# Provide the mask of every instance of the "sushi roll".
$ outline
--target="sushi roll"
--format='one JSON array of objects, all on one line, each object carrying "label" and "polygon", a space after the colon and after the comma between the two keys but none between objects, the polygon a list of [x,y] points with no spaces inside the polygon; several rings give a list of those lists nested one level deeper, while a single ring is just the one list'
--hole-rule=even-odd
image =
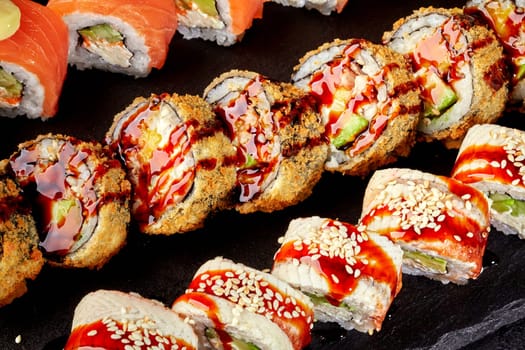
[{"label": "sushi roll", "polygon": [[127,226],[130,220],[129,203],[130,185],[118,160],[111,158],[99,143],[83,141],[70,136],[48,134],[38,136],[36,139],[20,144],[17,151],[10,157],[10,163],[17,179],[25,193],[33,200],[33,209],[40,237],[40,246],[50,264],[62,267],[99,269],[117,253],[126,242],[127,234]]},{"label": "sushi roll", "polygon": [[98,349],[124,350],[129,349],[145,350],[150,349],[179,349],[194,350],[198,349],[198,339],[191,326],[175,313],[163,304],[155,300],[146,298],[134,293],[128,293],[112,290],[97,290],[84,296],[75,308],[70,335],[63,350]]},{"label": "sushi roll", "polygon": [[296,204],[308,197],[321,177],[328,150],[328,146],[323,137],[324,129],[314,100],[307,94],[287,83],[275,82],[255,72],[232,70],[221,75],[205,88],[204,97],[213,107],[217,115],[228,125],[230,138],[238,153],[236,161],[237,177],[237,197],[232,205],[241,213],[249,213],[257,211],[270,212]]},{"label": "sushi roll", "polygon": [[505,234],[517,235],[520,239],[525,239],[525,131],[492,124],[475,125],[468,131],[459,150],[452,173],[452,177],[462,182],[473,186],[482,191],[489,198],[490,208],[490,221],[492,226]]},{"label": "sushi roll", "polygon": [[264,0],[207,0],[203,1],[183,0],[174,0],[178,10],[178,32],[186,39],[193,39],[197,38],[216,42],[219,45],[226,46],[230,46],[242,40],[245,33],[252,25],[254,19],[262,18]]},{"label": "sushi roll", "polygon": [[136,98],[125,110],[116,115],[106,137],[106,142],[116,157],[122,160],[132,185],[132,215],[142,232],[150,234],[169,234],[189,232],[203,226],[206,219],[216,211],[229,206],[236,179],[233,163],[236,153],[227,136],[224,124],[216,118],[209,105],[199,96],[162,94]]},{"label": "sushi roll", "polygon": [[313,9],[318,11],[324,15],[329,15],[334,12],[340,13],[344,8],[349,0],[269,0],[281,5],[294,7],[299,8]]},{"label": "sushi roll", "polygon": [[381,45],[375,44],[363,39],[340,40],[336,39],[309,52],[301,58],[292,75],[293,84],[309,93],[319,101],[326,136],[330,141],[329,155],[324,167],[327,171],[359,176],[363,176],[381,166],[394,162],[399,158],[409,154],[415,141],[417,125],[419,121],[421,109],[421,102],[418,89],[404,57]]},{"label": "sushi roll", "polygon": [[456,8],[447,9],[427,7],[418,9],[410,15],[395,22],[392,30],[383,34],[383,43],[395,51],[405,55],[410,59],[415,76],[421,88],[424,104],[423,115],[418,126],[418,140],[425,142],[440,141],[448,148],[457,149],[468,128],[477,123],[492,123],[499,119],[504,111],[508,95],[508,72],[502,46],[493,32],[474,18],[463,13],[462,9]]},{"label": "sushi roll", "polygon": [[404,168],[391,168],[376,171],[371,178],[365,191],[359,229],[387,236],[403,250],[403,273],[425,276],[444,283],[466,284],[469,279],[476,279],[482,271],[482,260],[490,229],[488,200],[482,192],[469,185],[464,184],[452,178]]},{"label": "sushi roll", "polygon": [[176,299],[171,308],[183,317],[187,317],[194,326],[200,340],[199,349],[257,349],[264,350],[283,349],[301,349],[310,343],[313,318],[312,304],[306,296],[272,275],[223,258],[219,257],[205,262],[197,271],[185,294]]},{"label": "sushi roll", "polygon": [[5,0],[0,3],[0,11],[2,15],[2,29],[0,29],[0,116],[13,117],[23,115],[32,119],[40,118],[45,119],[53,117],[58,112],[58,105],[64,81],[67,73],[68,39],[68,33],[67,28],[60,17],[44,6],[35,2],[27,0]]},{"label": "sushi roll", "polygon": [[46,261],[38,247],[39,239],[34,219],[31,214],[30,207],[23,196],[20,188],[16,182],[9,166],[8,160],[2,160],[0,164],[0,281],[0,308],[10,303],[27,292],[27,281],[36,279]]},{"label": "sushi roll", "polygon": [[525,4],[525,0],[471,0],[466,3],[464,10],[465,13],[479,16],[494,30],[496,35],[502,44],[507,55],[511,71],[509,102],[509,109],[516,109],[525,113]]},{"label": "sushi roll", "polygon": [[153,68],[158,69],[163,68],[168,52],[170,43],[176,31],[177,25],[177,13],[173,0],[153,0],[147,1],[131,0],[110,0],[106,1],[84,0],[50,0],[47,6],[61,17],[67,25],[69,32],[68,48],[69,52],[68,63],[81,70],[93,68],[137,77],[146,77]]},{"label": "sushi roll", "polygon": [[360,232],[355,226],[341,221],[318,217],[297,218],[291,221],[285,235],[280,240],[281,245],[274,257],[272,274],[297,288],[310,297],[314,305],[314,313],[316,321],[335,322],[347,330],[354,329],[371,334],[380,330],[389,308],[402,285],[401,267],[403,254],[401,249],[384,236]]}]

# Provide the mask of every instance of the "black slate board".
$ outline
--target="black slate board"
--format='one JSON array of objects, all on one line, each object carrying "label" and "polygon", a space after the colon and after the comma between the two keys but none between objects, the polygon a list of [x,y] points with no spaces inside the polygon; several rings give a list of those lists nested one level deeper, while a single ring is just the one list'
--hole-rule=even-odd
[{"label": "black slate board", "polygon": [[[316,215],[356,222],[361,209],[361,200],[368,178],[347,177],[326,173],[310,198],[298,205],[276,213],[243,215],[223,211],[210,219],[204,229],[183,235],[167,237],[153,237],[140,234],[134,227],[130,228],[128,245],[100,271],[64,270],[46,266],[36,280],[29,284],[29,293],[0,310],[0,349],[61,349],[68,334],[75,306],[86,293],[101,288],[136,292],[170,305],[185,289],[196,269],[206,260],[220,255],[259,269],[271,267],[273,254],[278,247],[277,238],[284,233],[290,220],[297,217]],[[101,140],[111,123],[113,115],[129,104],[134,97],[153,93],[172,92],[200,95],[207,84],[219,74],[232,68],[254,70],[276,80],[287,81],[295,64],[303,54],[334,38],[364,38],[379,43],[383,32],[390,29],[394,21],[421,6],[447,7],[462,6],[464,1],[424,1],[350,0],[343,13],[324,17],[315,11],[282,7],[272,3],[265,4],[264,19],[256,21],[240,44],[227,48],[199,40],[184,40],[177,34],[173,40],[167,63],[161,71],[154,71],[148,78],[140,79],[97,71],[78,71],[70,68],[64,87],[58,115],[49,121],[0,118],[0,159],[9,156],[19,143],[47,132],[61,133],[87,139]],[[525,261],[525,241],[503,235],[494,229],[489,238],[484,271],[478,279],[465,286],[446,285],[420,277],[404,276],[402,290],[391,307],[381,331],[371,336],[353,331],[345,331],[332,324],[315,325],[311,349],[519,349],[525,344],[525,269],[521,266]],[[401,160],[392,166],[410,167],[445,175],[450,172],[456,153],[436,144],[417,144],[408,158]],[[500,120],[502,125],[525,129],[524,115],[508,113]],[[19,334],[22,338],[19,345],[14,340]]]}]

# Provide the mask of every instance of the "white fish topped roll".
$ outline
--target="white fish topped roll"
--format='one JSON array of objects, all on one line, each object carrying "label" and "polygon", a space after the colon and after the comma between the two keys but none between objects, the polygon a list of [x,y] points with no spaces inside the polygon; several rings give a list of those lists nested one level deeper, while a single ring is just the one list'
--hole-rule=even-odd
[{"label": "white fish topped roll", "polygon": [[148,98],[138,97],[124,110],[116,115],[113,123],[106,136],[106,142],[110,148],[123,162],[132,185],[132,215],[142,232],[150,234],[171,234],[188,232],[201,227],[209,215],[227,205],[232,190],[235,184],[235,169],[229,160],[235,156],[235,150],[225,133],[224,126],[215,116],[210,107],[203,99],[197,96],[172,94],[152,95]]},{"label": "white fish topped roll", "polygon": [[403,273],[425,276],[446,283],[466,284],[469,279],[476,279],[482,271],[482,260],[490,230],[488,201],[484,194],[475,188],[452,178],[404,168],[392,168],[376,171],[366,186],[359,229],[384,235],[400,246],[403,251]]},{"label": "white fish topped roll", "polygon": [[302,349],[310,343],[311,337],[310,330],[313,324],[313,306],[308,297],[293,288],[288,284],[272,275],[221,257],[217,257],[204,263],[197,271],[185,294],[176,299],[172,306],[173,310],[192,321],[200,338],[200,349],[248,349],[271,350]]},{"label": "white fish topped roll", "polygon": [[293,84],[307,92],[317,99],[325,128],[325,135],[330,141],[330,153],[325,165],[325,170],[352,175],[363,176],[383,165],[391,163],[401,157],[409,154],[414,143],[421,110],[421,101],[419,97],[417,85],[408,67],[408,63],[403,56],[382,45],[375,44],[363,39],[350,39],[348,40],[336,40],[322,45],[301,58],[292,75]]},{"label": "white fish topped roll", "polygon": [[323,136],[324,129],[314,100],[308,94],[288,83],[273,81],[256,72],[233,70],[222,74],[211,82],[205,89],[204,97],[212,106],[218,117],[222,119],[230,131],[229,136],[238,153],[235,163],[237,178],[236,198],[232,206],[241,213],[249,213],[257,211],[271,212],[296,204],[308,197],[322,176],[324,163],[328,153],[328,146]]},{"label": "white fish topped roll", "polygon": [[418,127],[419,139],[426,141],[440,140],[449,148],[458,148],[464,135],[470,126],[477,123],[490,123],[496,121],[504,111],[508,95],[508,74],[502,46],[493,32],[470,16],[463,14],[462,9],[456,8],[448,9],[428,7],[417,10],[410,15],[395,22],[392,31],[383,34],[383,43],[394,50],[410,58],[415,77],[421,87],[424,104],[423,116]]},{"label": "white fish topped roll", "polygon": [[97,290],[84,296],[75,308],[71,331],[64,350],[98,349],[124,350],[129,349],[145,350],[150,349],[179,349],[194,350],[198,349],[198,339],[191,326],[173,311],[158,301],[146,298],[134,293],[129,293],[113,290]]},{"label": "white fish topped roll", "polygon": [[339,323],[344,329],[355,329],[362,332],[372,333],[380,330],[390,305],[402,286],[401,264],[403,252],[386,237],[359,231],[355,226],[341,221],[318,217],[297,218],[291,221],[285,235],[280,240],[281,246],[275,255],[272,274],[286,281],[310,297],[314,305],[315,319],[319,321]]},{"label": "white fish topped roll", "polygon": [[452,177],[464,183],[472,185],[482,191],[488,196],[490,205],[490,220],[492,225],[502,233],[517,235],[520,239],[525,239],[525,131],[492,124],[474,125],[467,133],[459,150],[452,173]]}]

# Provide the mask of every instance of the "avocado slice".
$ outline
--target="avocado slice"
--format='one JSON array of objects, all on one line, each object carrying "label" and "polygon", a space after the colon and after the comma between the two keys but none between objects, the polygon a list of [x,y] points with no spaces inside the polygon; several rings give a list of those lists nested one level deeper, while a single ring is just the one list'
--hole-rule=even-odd
[{"label": "avocado slice", "polygon": [[112,43],[115,43],[123,41],[123,35],[115,29],[111,25],[107,23],[103,23],[78,30],[78,32],[83,38],[87,38],[93,41],[102,40]]},{"label": "avocado slice", "polygon": [[444,274],[447,273],[447,261],[443,259],[426,254],[421,252],[413,251],[403,250],[403,257],[414,261],[418,264],[438,273]]},{"label": "avocado slice", "polygon": [[367,119],[359,115],[355,114],[351,114],[348,118],[342,130],[336,135],[331,138],[331,143],[338,149],[354,141],[358,135],[362,132],[367,129],[369,123]]},{"label": "avocado slice", "polygon": [[22,94],[23,86],[13,75],[1,68],[0,69],[0,88],[5,90],[6,94],[3,98],[10,99],[19,99]]},{"label": "avocado slice", "polygon": [[[230,335],[231,341],[229,344],[233,350],[260,350],[260,348],[252,343],[248,342],[235,338]],[[210,328],[205,328],[205,335],[210,342],[214,348],[219,349],[223,348],[222,342],[216,329]]]},{"label": "avocado slice", "polygon": [[73,209],[76,205],[76,200],[72,199],[62,199],[53,201],[51,211],[51,221],[57,223],[65,222],[64,221],[71,209]]},{"label": "avocado slice", "polygon": [[[304,294],[308,296],[314,305],[331,304],[329,300],[324,296],[311,293],[303,292]],[[339,307],[343,307],[349,310],[350,311],[355,311],[355,308],[343,302],[342,302],[337,306]]]},{"label": "avocado slice", "polygon": [[515,199],[510,196],[506,194],[500,193],[493,193],[488,195],[492,202],[491,208],[495,210],[500,213],[510,212],[511,215],[517,217],[515,216],[525,215],[525,201]]},{"label": "avocado slice", "polygon": [[218,12],[216,8],[215,0],[192,0],[194,1],[186,0],[180,0],[179,3],[183,8],[188,9],[188,10],[192,8],[192,3],[196,5],[200,11],[207,15],[212,17],[219,18],[219,16]]},{"label": "avocado slice", "polygon": [[519,66],[517,70],[516,77],[517,80],[520,80],[525,77],[525,63],[520,65]]},{"label": "avocado slice", "polygon": [[441,115],[455,103],[459,99],[453,88],[446,83],[437,73],[431,70],[423,68],[416,75],[421,85],[428,92],[428,98],[425,98],[424,103],[424,117],[436,117]]},{"label": "avocado slice", "polygon": [[246,156],[246,160],[245,162],[241,167],[241,169],[247,169],[255,167],[258,163],[254,156],[249,153],[246,153],[245,158]]}]

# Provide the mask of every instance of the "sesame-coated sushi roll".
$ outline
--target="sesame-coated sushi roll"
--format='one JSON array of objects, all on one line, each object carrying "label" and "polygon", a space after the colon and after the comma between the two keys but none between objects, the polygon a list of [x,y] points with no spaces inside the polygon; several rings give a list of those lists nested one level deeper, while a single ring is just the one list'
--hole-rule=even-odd
[{"label": "sesame-coated sushi roll", "polygon": [[469,0],[465,6],[464,11],[469,14],[480,16],[494,30],[497,37],[503,45],[509,61],[511,72],[509,102],[509,108],[519,110],[525,113],[525,5],[525,0]]},{"label": "sesame-coated sushi roll", "polygon": [[186,39],[192,39],[199,38],[205,40],[213,41],[222,46],[230,46],[242,40],[246,31],[251,27],[254,20],[262,17],[264,0],[208,0],[204,1],[188,0],[175,0],[178,12],[178,31]]},{"label": "sesame-coated sushi roll", "polygon": [[355,329],[362,332],[372,333],[380,330],[389,308],[402,285],[401,267],[403,254],[401,249],[384,236],[358,231],[355,226],[341,221],[317,217],[292,219],[282,241],[281,246],[275,255],[272,274],[296,287],[309,296],[314,304],[315,320],[327,322],[336,322],[346,329]]},{"label": "sesame-coated sushi roll", "polygon": [[44,258],[38,247],[39,239],[34,220],[31,214],[30,206],[22,196],[22,192],[15,180],[7,160],[2,160],[0,164],[0,282],[0,307],[4,306],[26,293],[27,289],[27,281],[36,279],[44,263]]},{"label": "sesame-coated sushi roll", "polygon": [[466,284],[469,279],[476,279],[482,271],[482,260],[490,228],[488,201],[482,192],[469,185],[464,184],[454,179],[410,169],[393,168],[376,171],[370,180],[365,191],[359,229],[385,235],[401,247],[403,251],[403,273],[425,276],[446,283]]},{"label": "sesame-coated sushi roll", "polygon": [[176,31],[177,25],[177,14],[175,5],[173,0],[108,0],[104,1],[88,0],[49,0],[47,6],[62,18],[67,25],[69,32],[69,64],[81,70],[92,68],[130,75],[136,77],[146,77],[153,68],[159,69],[163,67],[168,53],[170,43]]},{"label": "sesame-coated sushi roll", "polygon": [[238,196],[234,205],[239,212],[244,213],[259,211],[269,212],[282,209],[288,206],[296,204],[308,197],[321,177],[328,150],[328,146],[323,137],[324,128],[321,122],[315,102],[309,95],[289,84],[272,81],[255,72],[233,70],[222,74],[205,89],[204,97],[213,107],[218,116],[223,119],[230,129],[230,138],[238,153],[236,164],[237,170],[237,188]]},{"label": "sesame-coated sushi roll", "polygon": [[37,2],[26,0],[2,0],[0,4],[1,25],[0,30],[0,116],[14,117],[24,115],[29,118],[38,118],[47,119],[54,116],[58,110],[58,105],[68,67],[68,31],[60,16]]},{"label": "sesame-coated sushi roll", "polygon": [[185,294],[176,299],[172,306],[173,310],[191,320],[200,338],[200,349],[249,349],[272,350],[301,349],[310,343],[310,332],[313,322],[313,306],[307,296],[296,290],[288,284],[272,275],[223,258],[218,257],[204,263],[197,271]]},{"label": "sesame-coated sushi roll", "polygon": [[508,96],[508,75],[502,46],[493,32],[474,18],[464,14],[460,8],[445,9],[428,7],[417,10],[410,15],[395,22],[392,31],[383,34],[383,43],[398,52],[406,56],[410,59],[415,76],[421,88],[424,105],[423,115],[418,126],[418,139],[428,142],[439,140],[448,148],[458,148],[468,128],[477,123],[490,123],[496,121],[503,113]]},{"label": "sesame-coated sushi roll", "polygon": [[225,133],[225,126],[214,114],[208,104],[199,96],[162,94],[136,98],[124,111],[116,115],[113,124],[107,134],[106,142],[123,162],[132,185],[132,215],[142,232],[150,234],[169,234],[189,232],[203,226],[209,215],[229,204],[229,199],[235,184],[235,169],[231,160],[235,158],[235,150]]},{"label": "sesame-coated sushi roll", "polygon": [[41,241],[40,246],[51,264],[64,267],[73,267],[100,268],[119,251],[126,241],[128,224],[130,219],[129,205],[130,185],[118,160],[112,159],[100,143],[83,141],[69,136],[47,134],[40,136],[33,140],[20,144],[17,151],[10,158],[11,165],[24,192],[33,199],[33,208]]},{"label": "sesame-coated sushi roll", "polygon": [[493,227],[504,233],[517,235],[524,240],[525,238],[525,131],[492,124],[475,125],[468,131],[459,150],[452,173],[452,177],[462,182],[473,186],[485,193],[489,200],[490,206],[490,221]]},{"label": "sesame-coated sushi roll", "polygon": [[122,350],[133,349],[141,350],[158,349],[179,349],[194,350],[198,349],[198,338],[190,325],[174,312],[158,301],[146,298],[134,293],[127,293],[111,290],[97,290],[84,296],[75,308],[70,335],[63,350],[100,349]]},{"label": "sesame-coated sushi roll", "polygon": [[417,124],[420,116],[421,102],[415,82],[404,57],[383,46],[362,39],[335,40],[307,53],[301,58],[292,75],[292,82],[318,99],[327,137],[330,141],[330,153],[325,165],[326,170],[350,175],[363,176],[379,167],[393,162],[400,157],[408,155],[415,141]]},{"label": "sesame-coated sushi roll", "polygon": [[324,15],[329,15],[334,12],[340,13],[344,8],[348,1],[349,0],[271,0],[269,1],[277,3],[281,5],[294,7],[299,8],[314,9],[318,11]]}]

